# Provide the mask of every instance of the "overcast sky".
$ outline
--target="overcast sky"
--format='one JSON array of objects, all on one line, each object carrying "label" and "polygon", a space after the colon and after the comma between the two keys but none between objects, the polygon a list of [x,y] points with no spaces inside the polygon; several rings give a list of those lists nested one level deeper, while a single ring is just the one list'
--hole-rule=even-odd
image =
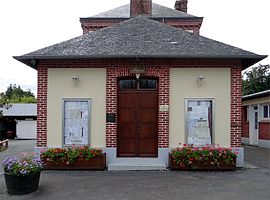
[{"label": "overcast sky", "polygon": [[[14,84],[21,85],[23,89],[30,89],[36,93],[37,72],[29,67],[13,59],[12,56],[22,55],[41,48],[76,37],[82,34],[82,30],[80,26],[79,17],[88,17],[114,8],[129,3],[129,0],[28,0],[4,0],[0,2],[0,54],[0,65],[1,69],[0,76],[0,92],[4,92],[9,84]],[[270,15],[270,1],[266,0],[189,0],[188,9],[188,13],[204,18],[203,24],[201,28],[201,35],[213,39],[259,54],[270,55],[270,27],[269,23]],[[173,8],[175,0],[152,0],[154,2],[167,7]],[[268,58],[259,63],[264,64],[270,64],[270,59]]]}]

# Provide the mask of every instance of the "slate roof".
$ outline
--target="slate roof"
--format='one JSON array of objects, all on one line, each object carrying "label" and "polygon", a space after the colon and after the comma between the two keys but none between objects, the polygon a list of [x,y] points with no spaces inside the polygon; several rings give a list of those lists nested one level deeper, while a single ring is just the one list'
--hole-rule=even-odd
[{"label": "slate roof", "polygon": [[37,116],[37,104],[12,104],[12,105],[9,110],[2,108],[3,112],[3,116],[33,116]]},{"label": "slate roof", "polygon": [[120,23],[114,26],[105,28],[74,38],[70,40],[53,45],[33,52],[22,56],[14,57],[16,59],[34,68],[36,67],[32,65],[30,61],[42,59],[79,59],[102,58],[186,58],[238,58],[243,60],[243,64],[247,67],[261,60],[266,57],[249,52],[202,36],[198,35],[143,17],[139,16]]},{"label": "slate roof", "polygon": [[[198,18],[195,16],[191,15],[184,12],[178,11],[164,6],[158,5],[160,4],[153,3],[152,6],[152,18]],[[126,5],[107,11],[103,13],[101,13],[87,18],[126,18],[124,19],[130,18],[130,4],[126,4]],[[80,18],[83,19],[88,19],[86,18]]]}]

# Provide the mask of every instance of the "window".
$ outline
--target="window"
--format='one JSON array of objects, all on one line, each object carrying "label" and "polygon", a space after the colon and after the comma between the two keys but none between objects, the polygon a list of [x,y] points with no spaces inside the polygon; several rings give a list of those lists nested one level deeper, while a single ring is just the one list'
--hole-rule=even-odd
[{"label": "window", "polygon": [[149,79],[139,79],[139,89],[156,89],[157,87],[157,80]]},{"label": "window", "polygon": [[136,82],[134,78],[134,80],[130,79],[132,80],[125,79],[127,80],[120,80],[119,83],[119,89],[122,90],[127,90],[136,89]]},{"label": "window", "polygon": [[189,99],[187,100],[186,101],[186,122],[187,142],[188,144],[192,144],[195,146],[200,146],[211,145],[212,143],[212,126],[213,122],[212,121],[213,100],[199,99]]},{"label": "window", "polygon": [[88,145],[89,143],[89,134],[90,126],[89,128],[90,110],[90,100],[80,99],[67,99],[63,101],[63,131],[64,139],[63,144],[66,145]]},{"label": "window", "polygon": [[270,105],[263,105],[263,118],[268,119],[266,118],[270,118]]},{"label": "window", "polygon": [[137,90],[135,89],[142,90],[156,90],[157,88],[157,81],[156,79],[142,78],[138,80],[136,79],[125,79],[119,80],[118,86],[120,90]]},{"label": "window", "polygon": [[243,122],[247,122],[248,120],[248,107],[247,106],[243,106],[242,111],[242,118]]}]

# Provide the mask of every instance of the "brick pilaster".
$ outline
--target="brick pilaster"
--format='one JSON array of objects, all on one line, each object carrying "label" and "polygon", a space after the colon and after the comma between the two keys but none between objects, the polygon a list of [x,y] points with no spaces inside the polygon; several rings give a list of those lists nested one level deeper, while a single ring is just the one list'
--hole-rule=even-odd
[{"label": "brick pilaster", "polygon": [[241,127],[242,119],[242,99],[241,101],[242,93],[242,81],[241,70],[241,66],[234,65],[231,69],[231,147],[239,147],[241,146],[241,142],[242,126]]},{"label": "brick pilaster", "polygon": [[39,68],[38,66],[38,80],[37,97],[38,101],[37,102],[37,139],[36,146],[39,147],[46,147],[47,145],[47,87],[48,71],[46,67],[44,67],[40,66]]}]

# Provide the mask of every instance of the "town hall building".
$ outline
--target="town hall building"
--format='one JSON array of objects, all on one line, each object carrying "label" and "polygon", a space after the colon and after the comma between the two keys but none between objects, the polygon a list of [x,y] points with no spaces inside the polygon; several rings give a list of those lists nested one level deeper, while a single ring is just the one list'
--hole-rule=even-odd
[{"label": "town hall building", "polygon": [[13,57],[38,71],[37,137],[36,150],[51,147],[65,147],[73,145],[89,145],[93,147],[102,148],[107,154],[107,165],[109,170],[134,169],[139,166],[149,169],[166,169],[168,162],[168,152],[183,143],[199,146],[219,144],[221,146],[235,148],[238,152],[237,166],[243,166],[243,149],[241,145],[241,71],[258,62],[266,57],[204,37],[199,34],[203,18],[194,16],[187,13],[188,0],[176,0],[175,9],[171,9],[154,3],[150,0],[131,0],[130,4],[93,16],[80,19],[83,35],[21,56]]}]

